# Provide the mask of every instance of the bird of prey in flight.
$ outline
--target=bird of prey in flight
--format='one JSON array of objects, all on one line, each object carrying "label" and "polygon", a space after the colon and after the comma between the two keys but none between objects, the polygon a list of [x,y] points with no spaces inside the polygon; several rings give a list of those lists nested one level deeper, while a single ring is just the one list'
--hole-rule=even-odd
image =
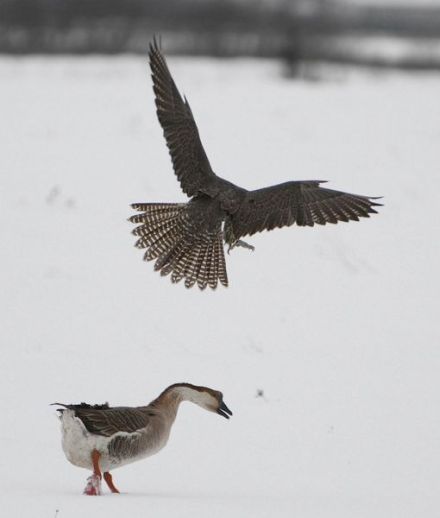
[{"label": "bird of prey in flight", "polygon": [[171,282],[176,283],[184,278],[187,289],[197,284],[202,291],[208,286],[214,290],[219,283],[228,287],[228,282],[224,252],[224,242],[231,249],[237,246],[254,249],[241,239],[246,235],[291,225],[310,226],[354,220],[376,213],[377,198],[351,194],[321,187],[321,180],[291,181],[256,190],[249,191],[218,176],[214,173],[201,142],[198,130],[188,100],[181,96],[172,77],[158,42],[154,39],[150,45],[149,54],[157,114],[169,151],[175,173],[183,191],[191,199],[186,203],[134,203],[132,208],[140,212],[129,218],[131,222],[139,225],[132,232],[138,237],[136,247],[146,249],[144,260],[155,260],[154,268],[164,276],[171,274]]}]

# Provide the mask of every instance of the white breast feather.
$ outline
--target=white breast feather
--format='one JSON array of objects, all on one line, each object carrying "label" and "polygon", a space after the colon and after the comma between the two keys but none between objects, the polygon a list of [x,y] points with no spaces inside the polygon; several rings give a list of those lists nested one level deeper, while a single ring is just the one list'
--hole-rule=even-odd
[{"label": "white breast feather", "polygon": [[93,468],[91,456],[93,450],[99,451],[101,455],[100,460],[101,471],[105,472],[155,454],[166,445],[168,438],[168,433],[159,438],[157,434],[153,434],[151,442],[149,440],[147,446],[138,456],[130,458],[111,458],[108,452],[108,444],[115,436],[129,436],[138,435],[148,432],[146,428],[132,433],[120,432],[109,437],[102,436],[91,433],[86,429],[82,421],[75,416],[74,410],[66,409],[61,413],[62,441],[62,447],[67,459],[73,464],[77,466],[92,470]]}]

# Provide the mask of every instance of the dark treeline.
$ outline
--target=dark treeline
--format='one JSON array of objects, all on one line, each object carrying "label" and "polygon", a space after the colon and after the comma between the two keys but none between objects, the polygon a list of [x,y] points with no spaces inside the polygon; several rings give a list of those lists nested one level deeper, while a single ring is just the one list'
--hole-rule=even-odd
[{"label": "dark treeline", "polygon": [[249,4],[242,4],[231,0],[22,0],[0,0],[0,51],[15,53],[40,52],[54,53],[61,52],[144,52],[147,44],[153,33],[167,34],[171,41],[171,51],[178,52],[210,51],[206,47],[214,43],[223,34],[241,34],[247,31],[258,32],[269,30],[273,24],[280,25],[281,18],[277,12],[266,18],[266,12]]},{"label": "dark treeline", "polygon": [[224,0],[220,2],[209,0],[97,0],[0,0],[0,11],[2,24],[7,24],[26,27],[68,28],[79,23],[92,22],[107,23],[111,20],[124,20],[134,22],[142,20],[146,22],[170,28],[180,26],[209,29],[230,24],[236,22],[241,23],[250,16],[252,21],[254,9],[244,9],[234,1]]},{"label": "dark treeline", "polygon": [[166,40],[167,52],[227,56],[245,55],[260,56],[283,56],[292,61],[317,60],[350,62],[358,59],[355,53],[347,53],[334,44],[338,38],[349,36],[359,39],[376,35],[383,35],[426,40],[440,37],[440,9],[431,8],[403,7],[356,7],[348,2],[343,3],[318,0],[299,0],[264,2],[249,0],[0,0],[0,52],[16,54],[37,53],[145,53],[153,34],[161,34]]}]

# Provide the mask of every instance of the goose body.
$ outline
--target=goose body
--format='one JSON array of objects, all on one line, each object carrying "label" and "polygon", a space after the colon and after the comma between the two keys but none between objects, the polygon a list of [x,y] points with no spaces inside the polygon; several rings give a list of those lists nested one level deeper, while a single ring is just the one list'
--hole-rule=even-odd
[{"label": "goose body", "polygon": [[122,466],[153,455],[161,450],[167,443],[180,403],[184,401],[190,401],[209,411],[217,413],[227,418],[232,414],[223,401],[223,396],[221,392],[208,388],[180,382],[167,388],[156,399],[146,406],[134,407],[111,407],[107,404],[101,405],[55,403],[63,408],[56,409],[60,412],[63,450],[67,459],[76,466],[94,471],[84,492],[88,494],[100,494],[101,473],[104,473],[104,478],[112,492],[119,492],[113,484],[110,471]]},{"label": "goose body", "polygon": [[[62,414],[62,447],[67,459],[74,465],[87,469],[93,469],[91,453],[94,449],[101,453],[100,466],[104,472],[109,471],[152,455],[158,452],[167,444],[171,428],[172,422],[158,415],[152,419],[146,414],[147,421],[145,425],[133,432],[117,431],[108,436],[89,431],[80,416],[85,407],[78,404],[78,409],[66,409]],[[107,410],[119,412],[121,416],[129,417],[132,412],[144,413],[148,407],[131,408],[127,407],[111,408]],[[104,409],[101,413],[107,413]]]}]

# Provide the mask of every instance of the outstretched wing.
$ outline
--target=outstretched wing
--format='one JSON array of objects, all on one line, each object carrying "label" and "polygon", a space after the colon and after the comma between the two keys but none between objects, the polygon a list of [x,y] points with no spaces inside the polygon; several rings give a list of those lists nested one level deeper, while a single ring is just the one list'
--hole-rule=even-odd
[{"label": "outstretched wing", "polygon": [[238,210],[231,216],[232,230],[236,239],[265,230],[271,230],[277,227],[290,226],[295,223],[300,226],[311,226],[318,224],[334,223],[353,220],[358,221],[360,217],[368,217],[372,213],[376,213],[373,207],[381,205],[372,200],[378,199],[319,187],[322,181],[293,181],[253,191],[248,191]]},{"label": "outstretched wing", "polygon": [[193,117],[191,109],[187,100],[183,100],[170,73],[165,59],[160,50],[156,38],[150,46],[149,54],[158,119],[163,129],[164,134],[171,157],[175,173],[180,182],[183,191],[189,196],[195,196],[200,188],[215,177],[201,142],[196,124]]}]

